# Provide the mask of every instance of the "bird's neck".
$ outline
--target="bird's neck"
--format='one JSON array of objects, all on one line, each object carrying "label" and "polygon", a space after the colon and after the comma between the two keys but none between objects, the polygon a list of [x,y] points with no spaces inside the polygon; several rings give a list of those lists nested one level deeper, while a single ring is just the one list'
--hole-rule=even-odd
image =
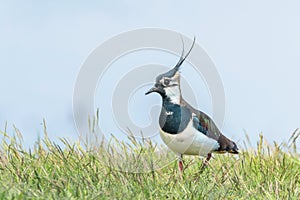
[{"label": "bird's neck", "polygon": [[163,102],[164,100],[167,104],[169,102],[175,104],[180,104],[181,98],[182,98],[181,93],[180,87],[178,86],[174,87],[170,87],[165,89],[166,94],[164,98],[163,97]]}]

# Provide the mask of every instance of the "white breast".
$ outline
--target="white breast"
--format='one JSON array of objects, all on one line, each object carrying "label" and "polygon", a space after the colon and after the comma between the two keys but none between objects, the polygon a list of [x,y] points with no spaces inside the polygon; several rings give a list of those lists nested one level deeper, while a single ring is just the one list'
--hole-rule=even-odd
[{"label": "white breast", "polygon": [[167,133],[162,130],[160,130],[160,134],[162,139],[167,146],[173,151],[176,153],[190,155],[194,155],[207,156],[207,154],[214,150],[216,150],[220,147],[217,141],[208,137],[194,128],[193,125],[192,120],[188,125],[186,129],[182,132],[178,134],[171,134]]}]

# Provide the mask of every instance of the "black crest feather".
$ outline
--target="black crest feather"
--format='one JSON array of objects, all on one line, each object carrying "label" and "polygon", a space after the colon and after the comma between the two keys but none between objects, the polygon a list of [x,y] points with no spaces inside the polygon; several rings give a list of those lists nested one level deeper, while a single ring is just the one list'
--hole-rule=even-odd
[{"label": "black crest feather", "polygon": [[[188,56],[193,48],[195,43],[196,37],[195,39],[195,35],[193,41],[193,42],[191,47],[188,52],[185,56],[183,56],[184,54],[184,42],[183,44],[183,48],[181,56],[179,60],[173,69],[176,71],[178,71],[178,70],[182,64]],[[183,40],[181,37],[182,41],[183,43]]]}]

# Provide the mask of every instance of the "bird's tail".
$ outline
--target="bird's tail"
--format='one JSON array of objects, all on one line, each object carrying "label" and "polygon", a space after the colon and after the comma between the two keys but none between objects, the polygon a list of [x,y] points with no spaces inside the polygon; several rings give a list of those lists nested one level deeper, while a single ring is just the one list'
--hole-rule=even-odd
[{"label": "bird's tail", "polygon": [[229,152],[228,153],[236,154],[240,153],[237,151],[239,150],[235,142],[232,141],[223,135],[220,135],[220,137],[218,141],[220,145],[219,149],[215,152],[218,153],[225,153]]},{"label": "bird's tail", "polygon": [[237,154],[239,154],[238,150],[239,150],[235,142],[231,141],[233,145],[233,147],[228,150],[228,153]]}]

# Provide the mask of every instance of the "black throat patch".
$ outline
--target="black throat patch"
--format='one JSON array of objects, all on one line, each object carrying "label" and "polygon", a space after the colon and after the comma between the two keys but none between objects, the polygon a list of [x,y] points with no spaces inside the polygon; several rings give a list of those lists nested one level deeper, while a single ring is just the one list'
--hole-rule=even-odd
[{"label": "black throat patch", "polygon": [[166,99],[163,99],[163,104],[159,119],[159,123],[160,127],[163,131],[168,133],[171,134],[177,134],[182,132],[187,126],[191,119],[192,115],[191,111],[185,106],[183,106],[170,102],[168,98],[164,98]]}]

